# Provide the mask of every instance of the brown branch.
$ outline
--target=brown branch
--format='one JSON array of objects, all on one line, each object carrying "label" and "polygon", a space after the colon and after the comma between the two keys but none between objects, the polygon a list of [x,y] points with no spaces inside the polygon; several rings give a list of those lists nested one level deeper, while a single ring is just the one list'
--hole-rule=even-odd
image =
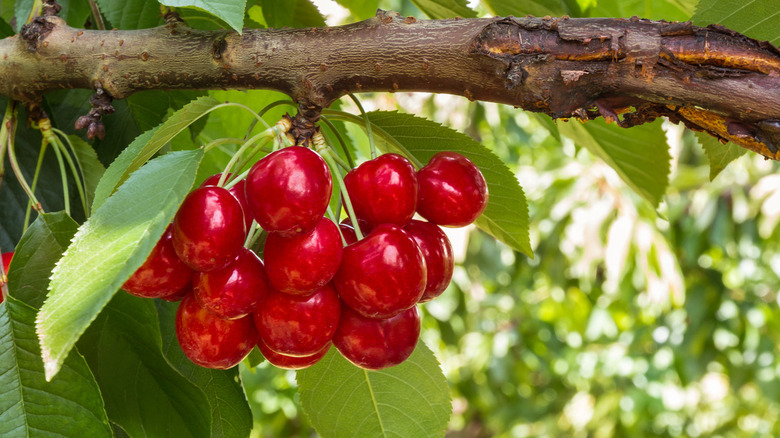
[{"label": "brown branch", "polygon": [[124,98],[137,91],[153,89],[263,88],[285,92],[307,109],[327,106],[347,92],[388,91],[423,91],[461,95],[470,99],[504,103],[559,118],[592,119],[601,116],[626,128],[662,117],[734,142],[770,158],[780,159],[780,52],[774,47],[718,26],[702,28],[689,24],[630,19],[508,18],[421,20],[381,11],[371,19],[344,26],[328,28],[247,30],[242,34],[230,31],[198,31],[175,19],[158,28],[129,31],[96,31],[72,29],[57,17],[41,17],[38,30],[0,40],[0,95],[28,102],[38,101],[46,91],[59,88],[102,89],[109,98]]}]

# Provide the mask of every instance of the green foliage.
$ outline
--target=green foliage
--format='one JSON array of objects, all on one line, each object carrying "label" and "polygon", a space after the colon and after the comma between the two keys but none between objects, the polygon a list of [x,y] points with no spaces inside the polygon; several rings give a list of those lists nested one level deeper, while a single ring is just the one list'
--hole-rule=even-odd
[{"label": "green foliage", "polygon": [[464,18],[475,17],[476,13],[467,6],[467,2],[464,0],[412,0],[413,3],[425,14],[430,18],[437,19],[460,17]]},{"label": "green foliage", "polygon": [[[224,371],[201,369],[185,359],[174,337],[175,304],[136,298],[116,290],[148,253],[192,183],[223,169],[236,145],[219,145],[204,156],[195,148],[221,137],[243,138],[264,128],[247,111],[220,102],[238,102],[257,110],[285,96],[268,91],[146,92],[112,103],[118,111],[105,117],[107,139],[87,142],[70,127],[89,110],[89,90],[60,90],[47,95],[43,104],[55,126],[69,133],[96,209],[70,244],[81,218],[53,212],[39,216],[22,237],[26,198],[7,167],[0,193],[0,247],[16,252],[9,279],[10,296],[0,307],[0,435],[68,435],[115,436],[248,436],[310,436],[312,424],[321,436],[401,435],[558,436],[777,436],[780,389],[776,346],[780,341],[776,294],[780,257],[777,165],[749,157],[725,166],[745,151],[700,135],[703,153],[693,134],[672,129],[666,135],[681,138],[671,162],[660,124],[626,130],[598,122],[563,124],[501,106],[421,98],[420,115],[452,127],[402,113],[370,112],[374,131],[391,139],[378,145],[385,151],[401,152],[424,164],[438,150],[462,151],[483,169],[490,185],[491,203],[479,226],[488,233],[453,234],[460,257],[452,284],[439,299],[424,306],[423,339],[409,362],[377,373],[358,370],[333,350],[319,365],[298,373],[275,369],[255,355],[249,367]],[[696,0],[528,0],[482,0],[478,15],[642,16],[655,19],[690,19]],[[324,18],[310,1],[170,2],[197,28],[217,29],[223,22],[240,31],[242,21],[252,26],[324,26]],[[719,23],[778,44],[776,8],[771,1],[701,0],[696,7],[695,24]],[[463,0],[339,1],[357,20],[373,16],[376,7],[420,12],[432,17],[475,16]],[[163,9],[157,2],[97,0],[109,26],[132,29],[159,25]],[[45,156],[37,192],[45,211],[58,211],[63,204],[56,161],[50,152]],[[61,362],[62,369],[46,384],[33,324],[57,259],[70,246],[53,277],[51,295],[38,318],[41,342],[57,351],[49,375]],[[24,175],[31,180],[41,139],[37,131],[20,124],[15,143]],[[0,3],[0,37],[23,25],[32,0]],[[87,1],[63,0],[63,16],[71,26],[82,27],[91,17]],[[399,93],[381,99],[403,105],[419,97]],[[284,107],[276,107],[264,118],[271,123],[280,118]],[[359,139],[349,135],[348,148],[360,157]]]},{"label": "green foliage", "polygon": [[182,375],[168,363],[162,353],[161,335],[154,301],[138,298],[123,292],[116,295],[82,336],[78,348],[84,355],[100,386],[109,419],[120,426],[129,436],[146,436],[209,437],[212,424],[210,404],[203,390]]},{"label": "green foliage", "polygon": [[91,218],[80,227],[73,241],[53,272],[49,295],[38,316],[38,329],[48,380],[53,377],[78,338],[95,318],[127,278],[142,264],[172,219],[179,205],[191,188],[203,151],[197,150],[171,153],[150,162],[130,177],[115,194],[97,209]]},{"label": "green foliage", "polygon": [[226,23],[240,34],[244,26],[244,11],[247,0],[160,0],[160,4],[173,7],[190,7],[202,10],[214,15]]},{"label": "green foliage", "polygon": [[107,27],[108,25],[120,29],[141,29],[154,27],[162,23],[159,3],[142,0],[129,0],[125,1],[97,0],[96,2],[100,9],[101,13],[108,22]]},{"label": "green foliage", "polygon": [[177,135],[192,124],[198,119],[213,110],[220,104],[211,97],[206,96],[195,100],[186,105],[156,129],[148,131],[136,138],[109,167],[95,190],[95,198],[92,209],[97,210],[106,200],[128,177],[131,173],[138,169],[157,152]]},{"label": "green foliage", "polygon": [[748,150],[732,143],[722,144],[718,140],[707,134],[700,133],[696,133],[696,137],[703,148],[708,158],[710,165],[710,180],[713,180],[729,163],[745,154]]},{"label": "green foliage", "polygon": [[75,151],[76,159],[79,164],[85,189],[86,202],[88,206],[92,205],[97,187],[105,172],[105,168],[98,158],[96,153],[90,144],[86,142],[80,137],[73,135],[69,135],[68,138]]},{"label": "green foliage", "polygon": [[777,14],[777,2],[773,0],[758,0],[747,2],[736,0],[711,0],[699,2],[692,17],[693,25],[705,26],[714,23],[722,25],[743,33],[752,38],[769,41],[776,46],[780,43],[780,29],[778,29],[776,18]]},{"label": "green foliage", "polygon": [[9,268],[8,279],[9,295],[37,309],[41,306],[47,295],[50,274],[77,231],[78,224],[63,212],[47,213],[40,215],[24,234],[15,249],[12,264]]},{"label": "green foliage", "polygon": [[623,180],[654,206],[658,205],[667,189],[670,157],[660,120],[633,128],[630,135],[623,129],[600,119],[583,124],[575,121],[558,125],[561,133],[574,140],[576,144],[581,145],[613,167]]},{"label": "green foliage", "polygon": [[215,438],[222,437],[226,438],[248,436],[252,427],[252,414],[249,407],[239,378],[238,367],[227,370],[206,369],[193,364],[183,353],[176,339],[175,328],[175,316],[177,308],[176,304],[157,300],[157,307],[162,340],[162,351],[170,365],[191,382],[203,391],[210,406],[212,422],[210,437]]},{"label": "green foliage", "polygon": [[0,395],[0,435],[8,438],[50,435],[69,436],[112,437],[100,392],[93,376],[84,359],[77,351],[73,351],[64,362],[61,373],[50,382],[45,381],[43,366],[40,360],[40,350],[35,333],[35,309],[10,296],[0,305]]},{"label": "green foliage", "polygon": [[319,363],[297,373],[297,380],[300,386],[301,405],[319,434],[324,437],[405,436],[424,437],[443,436],[450,414],[451,407],[448,387],[433,353],[420,341],[410,358],[400,365],[379,371],[367,371],[354,366],[333,349]]}]

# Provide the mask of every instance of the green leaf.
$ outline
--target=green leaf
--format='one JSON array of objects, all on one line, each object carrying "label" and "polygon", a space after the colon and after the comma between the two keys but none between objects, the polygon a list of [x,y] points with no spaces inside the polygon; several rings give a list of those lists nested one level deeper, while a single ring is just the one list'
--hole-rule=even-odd
[{"label": "green leaf", "polygon": [[350,10],[355,19],[360,20],[369,18],[375,15],[379,5],[379,0],[336,0],[338,4]]},{"label": "green leaf", "polygon": [[93,211],[98,209],[122,182],[124,182],[130,174],[139,168],[174,137],[204,115],[216,108],[221,103],[208,96],[204,96],[186,105],[154,130],[147,131],[137,137],[117,158],[109,167],[97,186],[92,207]]},{"label": "green leaf", "polygon": [[126,99],[130,110],[140,131],[144,132],[158,126],[161,120],[164,120],[167,115],[169,109],[177,111],[193,100],[205,95],[205,91],[173,90],[168,91],[154,90],[136,92]]},{"label": "green leaf", "polygon": [[521,17],[528,15],[541,16],[551,15],[552,16],[559,16],[566,13],[563,0],[525,0],[521,2],[514,0],[482,0],[485,4],[495,15],[506,16],[511,15]]},{"label": "green leaf", "polygon": [[16,247],[8,275],[8,282],[9,294],[32,307],[39,308],[44,301],[48,290],[49,279],[55,266],[77,231],[78,224],[64,212],[46,213],[39,216],[27,230]]},{"label": "green leaf", "polygon": [[261,0],[260,2],[266,22],[269,27],[278,28],[287,26],[296,28],[317,27],[325,26],[325,21],[318,9],[310,0],[289,0],[285,1],[271,0]]},{"label": "green leaf", "polygon": [[710,172],[709,176],[711,181],[731,162],[745,154],[748,150],[730,142],[723,144],[712,136],[704,133],[696,133],[696,137],[703,148],[710,164]]},{"label": "green leaf", "polygon": [[210,13],[219,18],[241,34],[243,28],[244,14],[244,9],[246,4],[246,0],[160,0],[160,3],[166,6],[177,7],[192,7],[203,10]]},{"label": "green leaf", "polygon": [[466,0],[411,0],[424,14],[433,19],[441,19],[458,17],[467,18],[476,17],[476,12],[468,7]]},{"label": "green leaf", "polygon": [[447,382],[432,352],[420,341],[409,359],[397,366],[377,371],[369,371],[356,367],[345,359],[333,348],[320,362],[309,368],[296,372],[302,408],[319,434],[324,437],[366,437],[371,436],[426,437],[443,436],[451,414],[451,402]]},{"label": "green leaf", "polygon": [[73,135],[69,135],[68,138],[75,149],[77,162],[78,161],[83,174],[83,181],[86,187],[85,193],[87,205],[91,206],[94,199],[94,195],[98,184],[105,172],[105,168],[98,158],[96,153],[92,147],[80,137]]},{"label": "green leaf", "polygon": [[209,437],[211,428],[211,412],[207,398],[203,391],[189,381],[170,366],[163,356],[157,312],[153,300],[139,298],[121,291],[115,296],[85,333],[78,345],[94,373],[103,394],[109,419],[132,437]]},{"label": "green leaf", "polygon": [[650,2],[643,0],[620,0],[622,1],[607,2],[603,1],[599,2],[588,11],[590,16],[597,17],[625,17],[638,16],[649,19],[658,20],[664,19],[668,21],[678,20],[679,21],[686,21],[690,19],[693,13],[698,0],[657,0]]},{"label": "green leaf", "polygon": [[769,41],[776,46],[780,44],[780,11],[778,11],[778,4],[776,0],[754,0],[750,1],[736,0],[712,0],[708,1],[700,1],[692,18],[693,25],[704,26],[715,23],[722,25],[756,39]]},{"label": "green leaf", "polygon": [[654,206],[657,207],[668,186],[670,167],[670,155],[661,120],[628,129],[621,128],[614,124],[607,124],[602,118],[584,123],[575,120],[558,124],[561,133],[573,140],[578,145],[586,147],[590,152],[599,157],[612,167],[629,186]]},{"label": "green leaf", "polygon": [[7,438],[39,436],[65,436],[108,437],[112,435],[98,386],[84,359],[77,351],[73,351],[66,359],[58,376],[48,383],[44,378],[44,373],[34,327],[35,309],[10,296],[0,305],[0,435]]},{"label": "green leaf", "polygon": [[172,219],[178,207],[192,186],[203,150],[194,150],[171,153],[151,161],[136,172],[80,227],[71,244],[53,272],[49,295],[42,307],[37,322],[47,379],[56,375],[60,365],[78,338],[125,281],[144,261]]},{"label": "green leaf", "polygon": [[[386,152],[396,152],[411,158],[421,164],[425,164],[437,153],[443,151],[454,151],[464,155],[480,168],[488,184],[489,199],[487,208],[476,222],[477,226],[514,249],[532,257],[533,253],[529,238],[529,218],[525,196],[515,177],[501,160],[491,151],[466,135],[431,121],[411,115],[394,112],[369,112],[372,128],[376,133],[377,145]],[[362,124],[362,117],[353,116],[352,120]],[[326,111],[326,115],[336,120],[337,115]],[[381,140],[383,136],[391,138],[392,144]]]},{"label": "green leaf", "polygon": [[102,15],[114,28],[131,30],[134,29],[142,29],[154,27],[162,23],[159,3],[145,0],[125,0],[121,1],[109,0],[96,0]]},{"label": "green leaf", "polygon": [[177,341],[175,330],[175,318],[178,304],[166,302],[162,300],[155,300],[159,316],[159,322],[163,343],[162,347],[165,357],[172,366],[188,380],[203,390],[210,405],[212,421],[210,437],[245,437],[250,435],[253,424],[252,412],[239,379],[238,367],[234,367],[228,370],[220,370],[204,368],[196,365],[185,356]]}]

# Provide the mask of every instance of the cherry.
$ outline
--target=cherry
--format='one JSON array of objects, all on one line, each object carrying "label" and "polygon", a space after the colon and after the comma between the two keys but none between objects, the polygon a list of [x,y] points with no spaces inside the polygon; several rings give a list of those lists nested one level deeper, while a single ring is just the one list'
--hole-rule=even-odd
[{"label": "cherry", "polygon": [[425,290],[419,301],[421,303],[429,301],[442,294],[449,284],[453,273],[454,263],[453,249],[449,240],[444,232],[436,224],[417,220],[413,220],[403,228],[411,235],[419,247],[425,259],[427,279]]},{"label": "cherry", "polygon": [[345,247],[341,265],[333,280],[335,286],[342,300],[348,305],[364,316],[374,318],[385,318],[393,316],[415,305],[423,294],[426,282],[426,267],[423,255],[413,238],[399,227],[391,224],[382,224],[374,228],[364,239]]},{"label": "cherry", "polygon": [[[248,234],[251,227],[253,220],[252,216],[249,211],[245,193],[246,179],[239,181],[227,190],[236,197],[241,205],[244,216],[246,230]],[[208,186],[215,186],[217,185],[222,174],[218,173],[206,179],[201,185],[201,187]],[[228,173],[228,177],[232,176]]]},{"label": "cherry", "polygon": [[225,369],[233,367],[246,357],[258,340],[258,335],[253,322],[251,316],[233,320],[223,320],[199,305],[192,294],[188,294],[182,301],[179,306],[176,317],[176,332],[178,341],[184,353],[191,361],[200,366],[208,368]]},{"label": "cherry", "polygon": [[291,237],[284,237],[274,233],[269,234],[265,242],[263,252],[266,263],[266,271],[271,284],[278,290],[286,293],[303,295],[311,293],[322,287],[330,281],[338,269],[341,262],[343,245],[338,228],[333,222],[323,216],[314,228],[309,232]]},{"label": "cherry", "polygon": [[178,291],[168,295],[160,297],[163,300],[170,302],[177,302],[182,300],[186,296],[192,292],[192,286],[193,285],[189,284]]},{"label": "cherry", "polygon": [[308,356],[316,353],[321,349],[332,339],[338,325],[340,310],[340,301],[336,292],[330,283],[309,296],[292,295],[272,290],[260,304],[254,314],[255,323],[261,338],[266,345],[275,352],[292,356]]},{"label": "cherry", "polygon": [[[14,252],[7,252],[0,255],[3,266],[3,271],[4,275],[0,277],[0,287],[7,283],[7,279],[9,268]],[[3,303],[4,297],[0,290],[0,303]]]},{"label": "cherry", "polygon": [[330,171],[323,159],[315,152],[304,147],[292,146],[272,153],[257,162],[251,169],[247,177],[245,191],[250,212],[263,229],[286,236],[291,236],[311,230],[325,213],[331,196],[332,188],[332,180]]},{"label": "cherry", "polygon": [[433,157],[427,165],[418,171],[417,176],[419,186],[417,212],[426,219],[438,225],[456,227],[464,226],[474,222],[485,209],[488,202],[488,188],[482,172],[472,162],[462,155],[454,152],[440,152]]},{"label": "cherry", "polygon": [[414,168],[408,160],[400,155],[391,153],[382,155],[361,165],[347,173],[344,180],[356,216],[366,222],[369,230],[382,223],[390,223],[403,226],[410,221],[416,210],[418,187]]},{"label": "cherry", "polygon": [[173,246],[180,259],[191,268],[197,271],[209,271],[223,267],[232,261],[243,245],[245,234],[243,213],[239,201],[224,188],[212,186],[196,188],[186,197],[175,216],[173,223]]},{"label": "cherry", "polygon": [[[339,227],[345,239],[347,246],[358,241],[357,236],[354,229],[352,222],[350,218],[346,218],[340,222]],[[361,231],[364,236],[368,234],[368,227],[364,220],[358,220]]]},{"label": "cherry", "polygon": [[340,323],[333,340],[334,345],[345,358],[359,367],[372,370],[377,370],[400,364],[411,355],[418,341],[420,332],[420,317],[418,309],[414,306],[399,314],[387,319],[378,319],[366,318],[344,305]]},{"label": "cherry", "polygon": [[241,248],[234,261],[223,268],[207,272],[200,272],[195,275],[193,281],[193,288],[195,296],[199,304],[221,318],[226,319],[235,319],[240,318],[253,312],[257,305],[270,290],[263,263],[257,255],[249,249]]},{"label": "cherry", "polygon": [[159,298],[173,294],[181,290],[190,283],[193,273],[191,269],[179,259],[174,250],[172,240],[172,225],[169,225],[144,262],[121,287],[129,293],[144,298]]},{"label": "cherry", "polygon": [[300,357],[286,355],[274,352],[260,339],[257,344],[260,351],[268,362],[279,368],[294,370],[303,369],[315,364],[325,356],[330,349],[332,342],[329,341],[320,351],[308,356],[298,356]]}]

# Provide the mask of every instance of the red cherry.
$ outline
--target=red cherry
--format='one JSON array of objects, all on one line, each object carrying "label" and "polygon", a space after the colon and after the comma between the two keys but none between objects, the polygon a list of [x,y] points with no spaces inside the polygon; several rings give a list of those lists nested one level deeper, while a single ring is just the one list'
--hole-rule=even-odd
[{"label": "red cherry", "polygon": [[351,201],[357,217],[366,221],[369,230],[382,223],[390,223],[403,226],[413,217],[416,208],[418,187],[414,167],[407,159],[397,154],[391,154],[382,155],[361,165],[347,173],[344,180]]},{"label": "red cherry", "polygon": [[261,260],[255,253],[248,249],[242,248],[233,262],[222,268],[213,271],[197,273],[193,280],[193,288],[196,300],[206,309],[223,319],[235,319],[240,318],[253,312],[257,305],[271,289]]},{"label": "red cherry", "polygon": [[184,298],[179,306],[176,317],[176,332],[178,341],[184,353],[191,361],[200,366],[208,368],[225,369],[233,367],[246,357],[258,340],[258,335],[253,322],[251,316],[233,320],[223,320],[199,305],[191,293]]},{"label": "red cherry", "polygon": [[[0,276],[0,287],[7,283],[7,279],[9,267],[13,256],[15,252],[7,252],[0,255],[0,259],[2,260],[4,276]],[[1,291],[0,294],[0,303],[4,302],[4,297]]]},{"label": "red cherry", "polygon": [[257,162],[251,169],[247,177],[245,190],[250,212],[261,227],[270,232],[276,232],[286,236],[300,234],[313,228],[326,211],[332,193],[332,180],[330,171],[323,159],[315,152],[304,147],[294,146],[274,152]]},{"label": "red cherry", "polygon": [[486,208],[488,201],[488,188],[482,172],[472,162],[462,155],[454,152],[440,152],[433,157],[428,164],[417,173],[419,186],[417,212],[431,222],[444,226],[459,227],[467,225],[475,221]]},{"label": "red cherry", "polygon": [[337,226],[327,218],[321,217],[314,229],[306,233],[291,237],[284,237],[274,233],[269,234],[265,242],[263,253],[266,263],[266,271],[271,284],[278,290],[286,293],[304,295],[311,293],[322,287],[330,281],[338,269],[342,258],[343,244]]},{"label": "red cherry", "polygon": [[173,223],[173,246],[179,258],[191,268],[197,271],[209,271],[223,267],[232,261],[243,246],[245,234],[243,213],[239,201],[224,188],[209,186],[195,189],[186,197],[175,216]]},{"label": "red cherry", "polygon": [[[246,181],[245,179],[237,182],[237,183],[227,190],[236,197],[241,205],[244,215],[245,225],[247,233],[250,229],[253,220],[248,208],[248,205],[245,194],[245,189]],[[210,186],[215,186],[217,185],[222,174],[218,173],[206,179],[201,185],[201,187]],[[232,174],[227,174],[229,178]]]},{"label": "red cherry", "polygon": [[377,370],[400,364],[411,355],[418,341],[420,332],[420,316],[416,306],[412,307],[397,315],[386,319],[365,318],[345,305],[342,309],[342,317],[337,331],[333,339],[334,345],[345,358],[357,366],[366,369]]},{"label": "red cherry", "polygon": [[309,296],[292,295],[272,290],[260,304],[254,314],[255,323],[261,338],[269,348],[278,353],[293,356],[308,356],[318,352],[331,340],[338,325],[340,310],[340,300],[332,286],[328,284]]},{"label": "red cherry", "polygon": [[193,285],[189,284],[178,291],[168,295],[159,298],[169,302],[177,302],[182,300],[186,296],[192,292],[192,286]]},{"label": "red cherry", "polygon": [[279,368],[294,370],[303,369],[315,364],[325,356],[330,349],[332,342],[329,341],[320,351],[311,355],[298,357],[280,354],[273,351],[260,339],[257,344],[259,349],[267,361],[273,365]]},{"label": "red cherry", "polygon": [[423,294],[426,282],[426,266],[422,253],[412,237],[395,224],[381,224],[362,240],[345,247],[341,265],[333,281],[337,291],[345,303],[366,317],[377,318],[389,318],[415,305]]},{"label": "red cherry", "polygon": [[[339,225],[340,230],[344,236],[347,246],[358,241],[352,222],[350,218],[345,218]],[[368,227],[365,221],[359,220],[358,221],[363,236],[368,235]]]},{"label": "red cherry", "polygon": [[192,278],[193,271],[179,259],[174,250],[172,242],[172,227],[170,224],[145,261],[121,287],[129,293],[144,298],[159,298],[173,294],[179,291],[189,284]]},{"label": "red cherry", "polygon": [[454,263],[454,258],[452,246],[445,233],[435,224],[428,222],[413,220],[403,228],[411,235],[419,247],[425,259],[427,271],[427,278],[425,290],[419,302],[427,302],[440,295],[449,285],[453,273]]}]

